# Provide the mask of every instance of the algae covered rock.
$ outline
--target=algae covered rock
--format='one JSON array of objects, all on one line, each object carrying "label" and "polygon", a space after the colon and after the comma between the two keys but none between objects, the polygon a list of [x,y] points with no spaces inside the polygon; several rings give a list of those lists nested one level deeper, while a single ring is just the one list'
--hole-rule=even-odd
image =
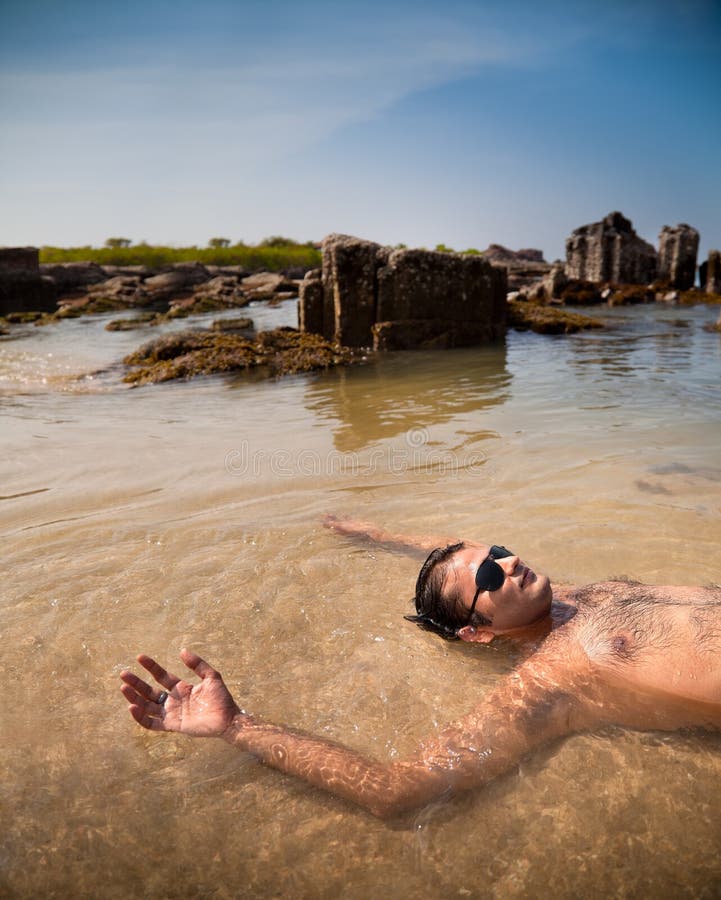
[{"label": "algae covered rock", "polygon": [[303,334],[291,328],[280,328],[272,331],[260,332],[254,340],[238,334],[206,331],[188,331],[164,336],[145,344],[124,359],[124,364],[137,368],[127,374],[123,380],[135,385],[187,378],[203,375],[260,369],[270,376],[300,373],[348,364],[358,357],[352,351],[332,343],[317,335]]},{"label": "algae covered rock", "polygon": [[584,330],[603,328],[604,324],[600,320],[579,314],[556,308],[517,300],[508,300],[508,313],[509,325],[517,330],[530,330],[543,334],[569,334]]}]

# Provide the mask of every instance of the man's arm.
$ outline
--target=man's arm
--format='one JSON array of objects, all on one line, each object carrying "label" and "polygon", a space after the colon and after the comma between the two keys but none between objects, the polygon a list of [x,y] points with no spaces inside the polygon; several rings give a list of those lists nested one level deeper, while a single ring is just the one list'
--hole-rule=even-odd
[{"label": "man's arm", "polygon": [[383,529],[371,522],[347,517],[340,518],[332,514],[328,514],[323,517],[323,525],[337,533],[391,547],[423,551],[430,553],[433,549],[460,541],[459,537],[445,536],[420,536],[391,532]]},{"label": "man's arm", "polygon": [[421,745],[417,754],[406,762],[378,763],[346,747],[259,720],[239,709],[224,685],[220,674],[197,656],[184,650],[181,657],[201,678],[201,684],[193,686],[173,676],[148,657],[137,658],[169,694],[163,704],[159,691],[128,672],[122,673],[124,695],[129,702],[132,715],[143,727],[160,731],[175,731],[191,735],[220,737],[241,750],[249,752],[265,764],[361,806],[380,817],[388,817],[425,804],[442,795],[479,787],[515,766],[526,754],[546,743],[586,726],[586,715],[568,679],[565,689],[549,681],[545,671],[529,662],[507,677],[468,715],[443,730],[438,736]]}]

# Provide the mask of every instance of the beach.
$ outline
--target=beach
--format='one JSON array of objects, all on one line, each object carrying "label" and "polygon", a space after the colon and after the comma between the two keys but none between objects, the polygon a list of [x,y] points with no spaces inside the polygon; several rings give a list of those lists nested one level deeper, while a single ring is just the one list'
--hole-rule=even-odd
[{"label": "beach", "polygon": [[[122,382],[122,358],[142,341],[139,332],[106,332],[110,315],[67,320],[42,328],[16,326],[0,345],[0,400],[4,448],[0,514],[3,542],[3,682],[7,695],[0,714],[0,796],[11,826],[2,840],[0,890],[5,896],[199,897],[540,896],[551,882],[556,896],[714,896],[721,887],[717,817],[721,763],[719,735],[609,732],[575,736],[530,759],[482,791],[432,805],[390,826],[347,804],[268,770],[222,743],[141,732],[130,719],[119,691],[119,674],[142,650],[184,675],[177,651],[187,645],[218,667],[241,704],[265,717],[342,742],[378,759],[400,759],[437,727],[466,712],[518,659],[504,642],[484,649],[443,642],[405,622],[419,561],[331,534],[320,524],[324,514],[351,515],[409,533],[450,533],[505,544],[560,584],[627,576],[651,583],[717,584],[721,526],[719,335],[703,329],[717,319],[717,308],[657,305],[595,309],[607,328],[562,337],[510,331],[505,341],[477,348],[371,356],[360,366],[269,381],[237,374],[132,389]],[[259,328],[296,323],[296,301],[248,307]]]}]

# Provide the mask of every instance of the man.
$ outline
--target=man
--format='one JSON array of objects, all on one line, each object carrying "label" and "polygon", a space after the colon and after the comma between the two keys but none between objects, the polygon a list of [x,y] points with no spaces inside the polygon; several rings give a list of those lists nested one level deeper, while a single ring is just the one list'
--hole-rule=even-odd
[{"label": "man", "polygon": [[674,730],[685,726],[721,730],[721,587],[648,586],[630,582],[606,582],[579,588],[564,587],[553,596],[548,577],[537,573],[504,547],[391,534],[369,523],[327,517],[326,526],[339,533],[396,546],[428,550],[440,542],[421,569],[416,588],[416,615],[408,618],[447,637],[484,644],[500,637],[518,642],[525,650],[525,659],[467,715],[421,745],[413,759],[385,764],[374,762],[343,746],[268,723],[238,708],[218,672],[194,653],[183,649],[181,659],[202,680],[195,687],[171,674],[146,655],[137,660],[155,679],[162,691],[125,670],[121,689],[137,722],[147,729],[221,738],[270,766],[358,804],[382,818],[425,804],[439,796],[479,787],[515,766],[527,753],[564,735],[614,724],[640,729]]}]

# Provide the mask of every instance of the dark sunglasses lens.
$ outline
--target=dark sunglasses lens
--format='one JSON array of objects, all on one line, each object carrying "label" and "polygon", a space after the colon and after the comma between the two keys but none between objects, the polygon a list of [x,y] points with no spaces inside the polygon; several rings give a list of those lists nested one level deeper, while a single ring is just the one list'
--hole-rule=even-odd
[{"label": "dark sunglasses lens", "polygon": [[493,559],[487,558],[476,571],[475,580],[476,587],[482,591],[494,591],[498,589],[502,586],[505,579],[505,574],[501,568]]},{"label": "dark sunglasses lens", "polygon": [[489,555],[490,557],[495,560],[509,557],[513,555],[513,553],[503,546],[494,545],[490,548]]}]

